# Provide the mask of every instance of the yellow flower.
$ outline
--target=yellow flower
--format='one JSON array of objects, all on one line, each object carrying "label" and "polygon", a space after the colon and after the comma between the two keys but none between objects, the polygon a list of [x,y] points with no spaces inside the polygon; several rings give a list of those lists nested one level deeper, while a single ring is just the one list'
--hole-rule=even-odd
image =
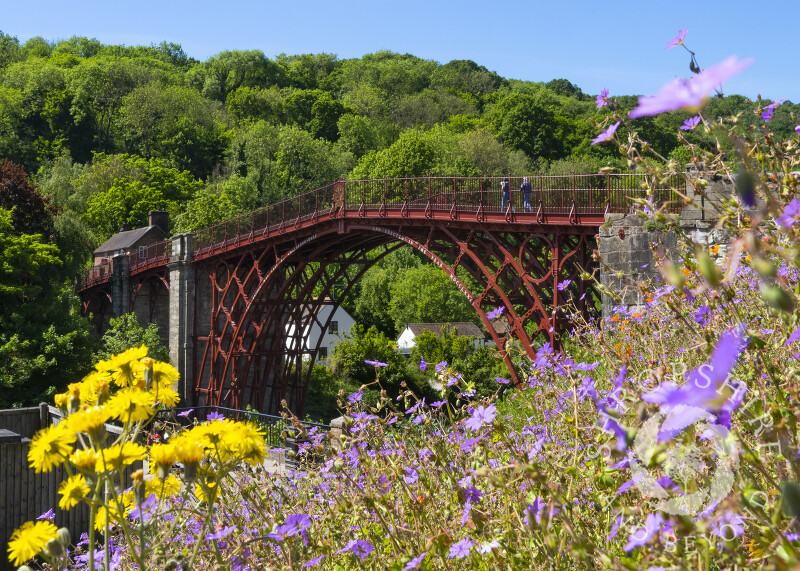
[{"label": "yellow flower", "polygon": [[218,487],[216,483],[212,481],[206,482],[206,486],[210,492],[207,494],[203,487],[199,484],[195,484],[195,496],[198,500],[203,501],[209,501],[213,502],[217,494]]},{"label": "yellow flower", "polygon": [[100,472],[108,470],[119,469],[136,461],[144,459],[146,455],[146,449],[142,446],[138,444],[130,442],[123,442],[125,443],[114,445],[101,451],[97,458],[96,471]]},{"label": "yellow flower", "polygon": [[152,463],[156,465],[157,468],[167,470],[170,468],[175,461],[176,455],[175,448],[170,444],[155,444],[151,446],[150,453],[150,459]]},{"label": "yellow flower", "polygon": [[36,433],[31,441],[28,453],[28,458],[31,467],[35,469],[36,473],[49,472],[51,468],[60,464],[72,453],[72,445],[76,440],[76,435],[68,430],[64,422],[56,426],[52,426],[41,430]]},{"label": "yellow flower", "polygon": [[265,444],[263,431],[254,425],[249,423],[237,422],[231,435],[236,447],[237,456],[241,459],[253,465],[261,464],[265,458]]},{"label": "yellow flower", "polygon": [[24,524],[13,532],[8,545],[9,559],[15,566],[21,565],[42,551],[49,540],[57,537],[57,529],[55,525],[48,521],[29,522],[24,523]]},{"label": "yellow flower", "polygon": [[68,460],[82,472],[94,472],[99,458],[99,456],[94,449],[89,448],[84,450],[76,450]]},{"label": "yellow flower", "polygon": [[56,394],[54,398],[55,404],[58,408],[66,410],[69,400],[70,395],[68,391],[64,393]]},{"label": "yellow flower", "polygon": [[150,418],[154,413],[154,400],[152,394],[137,389],[120,391],[109,399],[107,406],[112,416],[119,419],[124,422],[146,420]]},{"label": "yellow flower", "polygon": [[161,497],[163,492],[163,496],[172,496],[179,493],[183,486],[180,480],[173,474],[163,480],[156,478],[151,478],[145,482],[145,494],[148,498],[152,494],[156,494],[157,497]]},{"label": "yellow flower", "polygon": [[[106,524],[106,518],[108,518],[108,525],[109,529],[113,528],[120,520],[120,514],[118,510],[114,508],[100,507],[97,512],[95,520],[95,529],[99,531],[104,531]],[[131,497],[131,504],[133,504],[132,497],[132,492],[128,492]],[[127,502],[126,504],[126,510],[127,508]]]},{"label": "yellow flower", "polygon": [[97,363],[95,367],[98,372],[108,372],[112,374],[115,381],[121,386],[125,386],[131,383],[135,377],[134,372],[135,362],[147,356],[147,346],[143,346],[130,349],[120,354],[111,357],[111,359]]},{"label": "yellow flower", "polygon": [[58,491],[63,496],[59,503],[60,510],[67,510],[79,503],[80,500],[84,498],[89,491],[89,489],[83,476],[77,475],[73,475],[61,484]]},{"label": "yellow flower", "polygon": [[178,461],[184,464],[199,464],[204,455],[204,448],[201,444],[194,440],[189,438],[187,434],[177,438],[172,444],[175,448],[175,455]]},{"label": "yellow flower", "polygon": [[95,406],[91,408],[85,408],[68,417],[66,421],[69,428],[75,432],[83,432],[92,435],[96,433],[97,429],[101,428],[110,416],[110,412],[104,407]]}]

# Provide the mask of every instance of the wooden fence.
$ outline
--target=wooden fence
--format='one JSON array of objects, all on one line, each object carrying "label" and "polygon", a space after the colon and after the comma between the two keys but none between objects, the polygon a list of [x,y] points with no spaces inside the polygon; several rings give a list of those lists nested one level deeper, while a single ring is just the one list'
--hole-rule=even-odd
[{"label": "wooden fence", "polygon": [[[83,503],[67,511],[61,511],[58,506],[58,487],[68,477],[63,465],[47,473],[37,474],[29,465],[27,456],[30,440],[36,431],[51,424],[57,424],[63,418],[59,410],[43,403],[39,407],[5,410],[0,410],[0,570],[14,569],[8,561],[7,545],[13,531],[25,522],[34,520],[50,509],[55,513],[55,526],[69,528],[73,543],[77,543],[81,533],[89,531],[89,508]],[[106,425],[110,437],[120,430],[116,427]],[[127,477],[136,467],[130,467],[126,472]]]}]

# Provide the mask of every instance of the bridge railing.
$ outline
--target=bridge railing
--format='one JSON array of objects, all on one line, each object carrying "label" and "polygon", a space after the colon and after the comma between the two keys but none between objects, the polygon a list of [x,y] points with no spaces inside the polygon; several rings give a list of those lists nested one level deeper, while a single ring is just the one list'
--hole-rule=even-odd
[{"label": "bridge railing", "polygon": [[[527,177],[532,187],[528,210],[523,207],[522,176],[504,177],[417,177],[365,180],[340,180],[280,201],[193,233],[195,254],[206,256],[276,232],[281,232],[320,217],[395,215],[407,215],[412,212],[429,214],[444,213],[460,215],[498,215],[504,212],[500,181],[508,177],[510,185],[511,203],[516,214],[533,213],[544,216],[587,215],[602,215],[609,212],[629,212],[632,198],[645,197],[651,182],[642,174],[575,174],[571,175],[532,175]],[[146,251],[130,253],[129,258],[131,272],[165,264],[171,256],[171,240],[147,246]],[[679,173],[661,180],[652,192],[655,206],[668,205],[668,212],[680,212],[680,201],[673,189],[683,189],[685,182],[683,175]],[[84,279],[84,289],[108,279],[108,275],[94,269]]]},{"label": "bridge railing", "polygon": [[[377,211],[381,214],[416,211],[458,213],[464,215],[472,213],[498,214],[503,211],[501,182],[505,177],[415,177],[409,178],[362,180],[341,180],[278,202],[195,233],[195,252],[207,254],[221,248],[226,249],[240,241],[281,231],[321,216],[352,215]],[[632,197],[645,197],[649,185],[645,175],[635,174],[570,175],[528,176],[532,188],[529,212],[539,212],[543,215],[601,215],[607,212],[626,212],[630,210]],[[679,206],[678,197],[671,188],[682,188],[684,184],[683,174],[676,174],[659,183],[653,193],[655,205],[674,203],[668,210],[674,212]],[[516,212],[523,212],[523,194],[519,189],[524,177],[508,177],[511,189],[511,202]]]},{"label": "bridge railing", "polygon": [[135,252],[128,253],[129,263],[130,272],[140,271],[151,267],[163,265],[169,261],[171,253],[172,240],[167,240],[152,244]]}]

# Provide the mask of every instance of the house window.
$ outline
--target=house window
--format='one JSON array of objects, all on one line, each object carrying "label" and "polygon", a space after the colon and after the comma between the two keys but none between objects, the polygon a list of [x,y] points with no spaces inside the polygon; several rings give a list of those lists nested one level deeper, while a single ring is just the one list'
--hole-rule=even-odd
[{"label": "house window", "polygon": [[335,335],[338,334],[339,330],[338,325],[338,321],[334,320],[332,320],[329,325],[328,330],[328,331],[331,335]]},{"label": "house window", "polygon": [[327,358],[328,354],[328,348],[326,347],[320,347],[319,350],[319,359],[323,359]]},{"label": "house window", "polygon": [[147,254],[147,246],[141,245],[143,246],[139,246],[138,255],[140,260],[141,259],[145,259]]}]

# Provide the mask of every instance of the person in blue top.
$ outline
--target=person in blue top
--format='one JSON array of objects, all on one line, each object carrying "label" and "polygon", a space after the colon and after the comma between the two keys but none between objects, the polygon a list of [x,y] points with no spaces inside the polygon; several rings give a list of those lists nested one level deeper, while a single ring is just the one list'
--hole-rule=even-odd
[{"label": "person in blue top", "polygon": [[532,189],[531,185],[526,177],[521,184],[520,189],[523,195],[523,200],[524,212],[531,211],[530,200]]}]

